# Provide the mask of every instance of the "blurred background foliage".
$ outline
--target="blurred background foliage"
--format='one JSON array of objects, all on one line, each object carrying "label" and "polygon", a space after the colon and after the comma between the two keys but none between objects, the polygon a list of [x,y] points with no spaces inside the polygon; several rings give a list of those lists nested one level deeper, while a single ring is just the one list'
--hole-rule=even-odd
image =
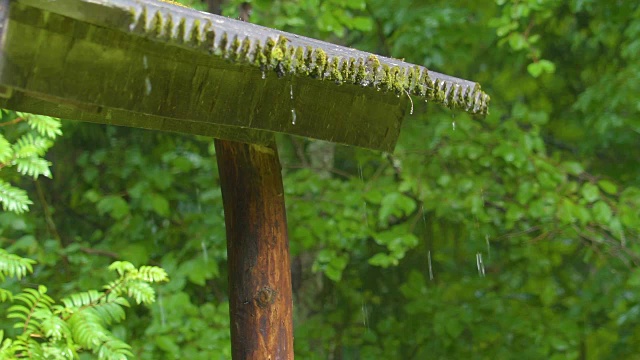
[{"label": "blurred background foliage", "polygon": [[[431,104],[416,103],[414,114],[406,117],[395,153],[385,154],[287,136],[278,137],[283,166],[292,256],[296,356],[301,359],[608,359],[636,359],[640,353],[640,244],[637,237],[640,226],[640,7],[636,1],[553,0],[399,1],[365,0],[258,0],[251,2],[253,22],[424,65],[434,70],[480,82],[492,98],[489,117],[481,120]],[[106,266],[115,260],[162,266],[172,280],[158,288],[156,304],[128,310],[126,320],[115,327],[113,333],[132,345],[136,359],[230,359],[230,348],[223,211],[212,139],[63,121],[62,134],[47,153],[52,179],[19,177],[10,168],[12,158],[4,156],[0,172],[2,184],[24,189],[33,203],[28,214],[0,213],[0,247],[38,261],[29,283],[46,284],[50,294],[66,294],[100,286],[109,281]],[[0,130],[12,142],[11,135],[15,114],[4,112]],[[237,18],[241,2],[236,0],[222,3],[224,15]],[[197,0],[187,0],[185,4],[204,10],[207,6]],[[10,324],[3,321],[1,327],[10,333]]]}]

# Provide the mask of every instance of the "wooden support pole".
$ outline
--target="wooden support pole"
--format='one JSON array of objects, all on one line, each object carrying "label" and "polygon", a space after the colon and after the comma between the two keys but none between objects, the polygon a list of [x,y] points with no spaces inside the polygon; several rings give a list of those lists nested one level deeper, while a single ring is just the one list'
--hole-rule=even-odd
[{"label": "wooden support pole", "polygon": [[232,356],[233,360],[293,360],[292,290],[285,205],[280,163],[275,145],[269,147],[215,139],[215,145],[223,198],[227,239],[229,273]]}]

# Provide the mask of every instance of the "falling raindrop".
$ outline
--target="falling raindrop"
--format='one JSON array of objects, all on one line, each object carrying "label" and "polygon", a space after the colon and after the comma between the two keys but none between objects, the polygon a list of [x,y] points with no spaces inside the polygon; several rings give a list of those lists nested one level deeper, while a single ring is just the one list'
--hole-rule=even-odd
[{"label": "falling raindrop", "polygon": [[201,247],[203,252],[203,256],[205,263],[208,263],[208,253],[206,244],[204,240],[202,240],[201,243]]},{"label": "falling raindrop", "polygon": [[479,276],[484,277],[485,275],[485,271],[484,264],[482,258],[482,254],[480,253],[476,253],[476,260]]},{"label": "falling raindrop", "polygon": [[145,94],[149,96],[152,90],[152,86],[150,78],[147,76],[145,79]]},{"label": "falling raindrop", "polygon": [[454,121],[452,121],[452,128],[454,132],[456,129],[456,122]]},{"label": "falling raindrop", "polygon": [[261,77],[263,80],[266,79],[266,73],[263,69],[261,72]]},{"label": "falling raindrop", "polygon": [[297,117],[296,112],[294,106],[294,101],[293,86],[291,83],[290,88],[290,97],[291,103],[292,109],[291,107],[292,120],[291,124],[295,126]]},{"label": "falling raindrop", "polygon": [[429,277],[432,282],[433,280],[433,274],[431,258],[431,252],[429,249],[428,254],[428,261]]},{"label": "falling raindrop", "polygon": [[166,319],[165,310],[163,304],[163,298],[161,293],[159,293],[157,299],[157,301],[160,311],[161,325],[164,327],[166,324]]},{"label": "falling raindrop", "polygon": [[363,324],[367,330],[369,329],[368,320],[368,311],[366,302],[363,301],[362,304],[362,310],[363,320]]},{"label": "falling raindrop", "polygon": [[490,246],[489,235],[487,234],[486,233],[485,238],[487,249],[488,257],[490,261],[491,259],[491,251]]},{"label": "falling raindrop", "polygon": [[148,60],[146,55],[143,55],[143,65],[144,69],[148,69]]}]

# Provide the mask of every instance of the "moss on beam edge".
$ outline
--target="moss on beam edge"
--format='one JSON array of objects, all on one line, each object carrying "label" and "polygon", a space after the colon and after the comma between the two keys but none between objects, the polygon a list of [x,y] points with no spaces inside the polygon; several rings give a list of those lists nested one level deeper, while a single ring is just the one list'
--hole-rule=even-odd
[{"label": "moss on beam edge", "polygon": [[[351,84],[374,88],[381,91],[392,92],[400,96],[407,94],[416,96],[428,101],[434,101],[450,108],[458,108],[470,113],[484,115],[488,110],[489,96],[482,91],[479,84],[436,74],[423,67],[409,64],[396,60],[356,51],[345,51],[345,54],[332,54],[321,46],[314,46],[318,41],[305,45],[306,38],[269,29],[263,28],[271,33],[263,40],[251,33],[242,33],[225,28],[224,24],[238,21],[231,19],[182,9],[169,4],[144,5],[130,7],[130,30],[155,40],[208,52],[213,56],[217,56],[237,63],[253,65],[263,72],[274,71],[280,78],[289,75],[310,77],[315,79],[335,82],[337,84]],[[361,56],[348,56],[351,52]],[[186,11],[195,16],[187,16]]]},{"label": "moss on beam edge", "polygon": [[172,46],[177,46],[204,53],[235,63],[253,66],[264,73],[274,71],[279,77],[288,76],[306,77],[341,84],[352,84],[402,96],[411,95],[474,114],[485,115],[488,110],[489,96],[482,91],[478,83],[456,78],[428,70],[424,67],[293,34],[198,11],[163,2],[148,0],[58,0],[53,2],[48,0],[16,0],[23,3],[101,26],[113,28]]}]

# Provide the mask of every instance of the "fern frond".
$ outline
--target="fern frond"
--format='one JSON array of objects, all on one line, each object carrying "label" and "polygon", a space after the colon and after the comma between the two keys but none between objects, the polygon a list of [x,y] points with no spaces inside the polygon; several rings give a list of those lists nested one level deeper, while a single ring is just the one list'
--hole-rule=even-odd
[{"label": "fern frond", "polygon": [[31,133],[27,133],[19,138],[13,145],[13,150],[15,158],[24,158],[34,156],[43,156],[49,148],[53,143],[49,139],[39,136],[35,136]]},{"label": "fern frond", "polygon": [[168,281],[169,279],[168,275],[165,270],[159,267],[153,266],[141,266],[138,271],[141,279],[148,282],[157,282]]},{"label": "fern frond", "polygon": [[133,356],[130,346],[120,340],[114,338],[104,342],[100,347],[98,351],[98,358],[108,360],[125,360],[129,357]]},{"label": "fern frond", "polygon": [[32,156],[24,158],[16,158],[15,163],[17,166],[17,171],[23,175],[32,176],[34,179],[41,175],[51,178],[52,176],[49,167],[51,164],[50,162],[42,158],[35,156]]},{"label": "fern frond", "polygon": [[89,290],[89,291],[78,293],[73,294],[66,298],[64,298],[60,301],[68,308],[79,308],[93,305],[97,303],[104,295],[104,294],[95,290]]},{"label": "fern frond", "polygon": [[45,337],[53,339],[54,341],[58,341],[63,339],[67,339],[71,338],[71,330],[68,324],[58,316],[49,311],[50,312],[39,312],[33,315],[41,319],[41,329]]},{"label": "fern frond", "polygon": [[[114,302],[107,302],[94,306],[96,313],[102,318],[104,322],[108,325],[119,322],[125,319],[125,312],[122,306],[129,306],[128,302],[124,298],[120,297],[114,297]],[[123,305],[123,301],[125,305]]]},{"label": "fern frond", "polygon": [[[0,302],[13,301],[13,293],[10,291],[6,289],[0,288]],[[3,276],[0,276],[0,281],[4,281]]]},{"label": "fern frond", "polygon": [[143,303],[148,304],[152,304],[155,300],[155,292],[149,283],[142,281],[131,281],[126,284],[127,295],[131,297],[139,304]]},{"label": "fern frond", "polygon": [[47,288],[41,285],[37,289],[26,288],[19,294],[14,297],[14,301],[23,303],[25,305],[17,304],[9,307],[7,317],[20,320],[13,326],[16,328],[23,328],[23,334],[40,334],[41,319],[52,316],[51,307],[55,301],[46,294]]},{"label": "fern frond", "polygon": [[5,163],[12,159],[13,155],[13,150],[10,143],[9,142],[1,133],[0,136],[0,163]]},{"label": "fern frond", "polygon": [[[32,265],[36,263],[36,261],[28,258],[24,258],[14,254],[9,253],[5,250],[0,248],[0,276],[5,277],[3,276],[15,277],[19,279],[23,277],[28,273],[32,273],[33,269]],[[2,180],[0,180],[0,202],[2,198]]]},{"label": "fern frond", "polygon": [[62,134],[61,127],[61,122],[59,119],[41,115],[30,114],[18,112],[17,113],[18,116],[25,118],[30,127],[38,132],[40,135],[55,139],[57,136]]},{"label": "fern frond", "polygon": [[[33,204],[27,195],[26,191],[19,188],[15,187],[4,181],[0,179],[0,202],[4,211],[8,211],[18,213],[22,213],[28,211],[29,205]],[[0,273],[2,272],[2,268],[0,268]]]},{"label": "fern frond", "polygon": [[116,271],[120,276],[122,276],[126,273],[132,271],[136,269],[134,265],[131,263],[127,261],[116,261],[109,265],[108,269],[112,271]]}]

